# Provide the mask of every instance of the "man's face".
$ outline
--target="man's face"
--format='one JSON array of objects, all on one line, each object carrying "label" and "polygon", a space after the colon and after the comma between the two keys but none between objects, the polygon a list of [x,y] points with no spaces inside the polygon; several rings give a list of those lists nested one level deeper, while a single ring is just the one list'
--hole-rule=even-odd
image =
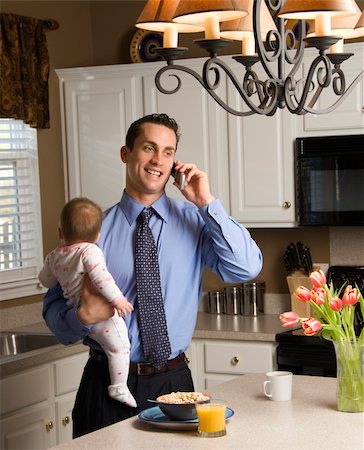
[{"label": "man's face", "polygon": [[151,123],[146,123],[142,125],[140,134],[136,139],[132,150],[125,146],[121,150],[121,158],[126,165],[126,190],[129,195],[142,203],[150,204],[161,196],[164,191],[165,186],[169,178],[173,164],[176,148],[176,136],[174,131],[162,125]]}]

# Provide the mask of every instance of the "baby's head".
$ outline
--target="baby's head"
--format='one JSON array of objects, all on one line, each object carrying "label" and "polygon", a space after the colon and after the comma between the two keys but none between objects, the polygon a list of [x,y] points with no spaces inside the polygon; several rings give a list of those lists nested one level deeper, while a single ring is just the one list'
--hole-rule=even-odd
[{"label": "baby's head", "polygon": [[98,240],[103,216],[103,212],[99,206],[87,198],[81,197],[71,199],[63,208],[60,219],[60,237],[68,244],[79,242],[89,242],[93,243]]}]

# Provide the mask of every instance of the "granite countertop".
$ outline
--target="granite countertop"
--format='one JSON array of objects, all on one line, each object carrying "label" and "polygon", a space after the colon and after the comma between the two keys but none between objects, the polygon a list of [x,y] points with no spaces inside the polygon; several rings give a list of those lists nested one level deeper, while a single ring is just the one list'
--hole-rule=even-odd
[{"label": "granite countertop", "polygon": [[[278,315],[264,315],[253,317],[226,315],[219,315],[199,312],[194,335],[194,339],[212,339],[235,340],[260,341],[275,341],[275,335],[280,332],[284,331],[280,323]],[[61,358],[89,350],[81,343],[77,343],[66,346],[59,344],[10,357],[0,357],[0,372],[2,377],[42,364],[54,361]],[[33,333],[51,333],[44,322],[34,324],[20,327],[11,331],[21,331]]]},{"label": "granite countertop", "polygon": [[227,436],[215,438],[202,438],[197,436],[195,427],[189,430],[171,429],[171,423],[150,423],[141,420],[136,416],[53,448],[61,450],[79,450],[106,449],[110,450],[147,448],[152,449],[166,448],[171,449],[183,449],[188,448],[196,450],[208,448],[212,450],[253,449],[261,450],[265,449],[278,450],[293,448],[297,450],[306,450],[308,446],[315,449],[338,449],[343,448],[359,450],[364,448],[363,423],[363,413],[345,413],[336,411],[336,378],[293,375],[292,401],[272,402],[263,395],[264,374],[247,374],[210,389],[212,395],[226,400],[228,405],[235,413],[227,422]]}]

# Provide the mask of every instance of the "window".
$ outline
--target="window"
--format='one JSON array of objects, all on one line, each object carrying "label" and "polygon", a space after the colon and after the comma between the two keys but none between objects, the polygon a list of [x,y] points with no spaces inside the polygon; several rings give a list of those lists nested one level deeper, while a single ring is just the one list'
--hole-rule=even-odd
[{"label": "window", "polygon": [[40,199],[38,169],[37,142],[36,130],[18,120],[0,118],[0,300],[9,299],[41,293],[43,290],[40,286],[37,278],[43,259],[41,226]]}]

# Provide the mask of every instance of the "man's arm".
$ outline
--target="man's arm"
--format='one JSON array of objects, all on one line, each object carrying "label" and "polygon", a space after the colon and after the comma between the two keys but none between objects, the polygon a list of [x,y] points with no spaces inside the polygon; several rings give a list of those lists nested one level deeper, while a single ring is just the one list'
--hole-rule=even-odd
[{"label": "man's arm", "polygon": [[262,255],[260,250],[248,231],[228,215],[220,202],[211,193],[207,174],[199,169],[193,164],[176,161],[176,169],[180,171],[186,175],[187,186],[181,191],[184,196],[198,207],[200,213],[206,224],[206,233],[207,239],[204,246],[204,252],[206,260],[206,264],[225,282],[242,282],[250,280],[254,278],[260,273],[262,266]]},{"label": "man's arm", "polygon": [[94,323],[106,320],[114,315],[114,307],[99,294],[94,294],[91,288],[90,280],[86,277],[81,296],[80,304],[78,308],[66,304],[67,300],[63,296],[62,291],[59,285],[49,290],[45,296],[43,308],[43,317],[49,328],[54,334],[60,342],[66,345],[71,344],[84,339],[90,332]]}]

